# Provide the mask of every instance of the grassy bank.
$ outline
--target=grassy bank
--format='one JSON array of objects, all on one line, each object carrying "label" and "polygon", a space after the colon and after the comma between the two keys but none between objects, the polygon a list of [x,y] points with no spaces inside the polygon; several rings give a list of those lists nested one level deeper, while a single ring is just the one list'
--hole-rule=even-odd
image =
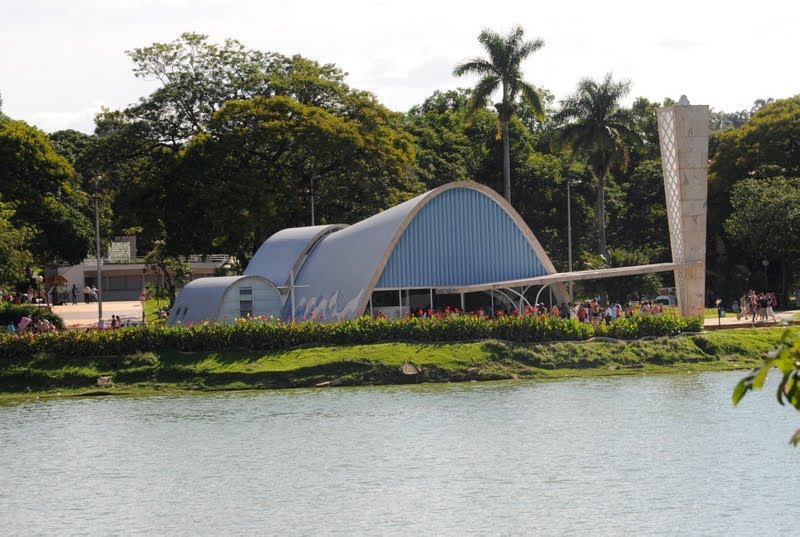
[{"label": "grassy bank", "polygon": [[[526,378],[560,378],[572,376],[634,374],[653,372],[747,368],[759,363],[763,354],[776,346],[784,328],[766,328],[723,331],[698,335],[624,342],[603,341],[530,344],[504,342],[492,340],[472,343],[416,343],[398,342],[367,345],[310,347],[271,352],[236,349],[212,352],[182,352],[167,350],[157,353],[144,352],[124,356],[66,357],[41,353],[29,359],[4,366],[0,371],[0,393],[7,397],[58,391],[73,394],[148,393],[155,392],[305,387],[329,382],[334,385],[392,384],[407,382],[437,382]],[[403,375],[400,367],[408,360],[422,369],[418,376]],[[97,388],[97,379],[104,376],[112,377],[113,386]],[[800,328],[791,328],[794,337],[800,336]]]}]

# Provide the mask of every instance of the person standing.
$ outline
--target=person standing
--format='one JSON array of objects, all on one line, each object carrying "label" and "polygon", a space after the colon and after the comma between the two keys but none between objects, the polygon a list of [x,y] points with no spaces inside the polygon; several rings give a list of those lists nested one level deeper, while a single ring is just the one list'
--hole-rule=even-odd
[{"label": "person standing", "polygon": [[77,298],[78,292],[77,288],[75,284],[73,284],[70,292],[71,296],[72,305],[77,305]]}]

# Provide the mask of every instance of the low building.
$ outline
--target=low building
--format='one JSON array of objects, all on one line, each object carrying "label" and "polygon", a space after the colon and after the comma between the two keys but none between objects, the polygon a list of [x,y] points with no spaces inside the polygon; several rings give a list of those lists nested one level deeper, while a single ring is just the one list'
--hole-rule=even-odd
[{"label": "low building", "polygon": [[[493,190],[474,182],[458,182],[445,185],[353,225],[330,225],[285,229],[271,236],[259,249],[243,275],[265,280],[279,293],[281,302],[280,317],[287,320],[312,318],[331,321],[350,319],[366,314],[396,317],[420,310],[452,308],[467,311],[525,308],[530,288],[486,290],[472,293],[446,294],[447,289],[526,279],[556,273],[555,268],[533,233],[514,209]],[[226,310],[231,321],[234,317],[226,301],[233,301],[235,280],[228,278],[208,278],[188,284],[178,296],[167,324],[221,320],[219,313]],[[242,300],[238,316],[257,315],[249,300]],[[567,293],[561,284],[554,284],[552,290],[555,300],[564,301]]]},{"label": "low building", "polygon": [[[101,261],[103,300],[136,300],[146,286],[164,287],[164,276],[161,272],[145,266],[144,258],[136,256],[136,237],[116,237],[109,246],[107,254]],[[59,287],[62,291],[71,289],[74,283],[81,293],[84,286],[98,286],[96,258],[92,257],[77,265],[65,265],[45,271],[46,279],[59,274],[69,282]],[[230,256],[223,254],[213,254],[209,255],[191,255],[188,259],[192,272],[192,279],[212,277],[219,273],[229,264]]]}]

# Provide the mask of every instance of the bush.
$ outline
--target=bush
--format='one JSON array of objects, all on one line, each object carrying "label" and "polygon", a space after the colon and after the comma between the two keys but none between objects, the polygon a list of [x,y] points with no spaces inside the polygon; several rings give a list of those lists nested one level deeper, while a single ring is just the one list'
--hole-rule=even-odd
[{"label": "bush", "polygon": [[29,304],[17,305],[7,302],[0,302],[0,320],[3,330],[11,322],[16,326],[24,315],[30,316],[34,324],[42,319],[46,319],[60,330],[64,330],[64,323],[62,318],[43,307]]},{"label": "bush", "polygon": [[411,317],[393,320],[367,317],[347,321],[327,323],[307,321],[297,323],[275,322],[265,319],[240,319],[232,324],[203,323],[195,325],[167,327],[158,325],[101,331],[67,331],[37,335],[28,333],[0,336],[0,358],[8,361],[28,359],[38,353],[47,353],[62,356],[137,356],[136,361],[142,365],[154,364],[152,357],[163,349],[183,351],[215,351],[231,348],[272,351],[284,350],[302,345],[351,345],[394,341],[441,342],[495,340],[518,342],[583,341],[597,335],[626,339],[635,339],[645,336],[668,336],[687,331],[698,331],[703,319],[688,319],[675,315],[650,316],[639,315],[595,328],[589,324],[547,316],[500,316],[494,319],[467,315],[427,318]]}]

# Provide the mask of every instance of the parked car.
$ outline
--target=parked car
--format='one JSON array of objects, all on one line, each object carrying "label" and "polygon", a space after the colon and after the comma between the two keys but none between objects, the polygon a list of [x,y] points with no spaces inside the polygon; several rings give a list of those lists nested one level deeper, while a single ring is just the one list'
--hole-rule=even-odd
[{"label": "parked car", "polygon": [[655,302],[663,306],[676,306],[677,304],[676,295],[660,295],[656,297]]}]

